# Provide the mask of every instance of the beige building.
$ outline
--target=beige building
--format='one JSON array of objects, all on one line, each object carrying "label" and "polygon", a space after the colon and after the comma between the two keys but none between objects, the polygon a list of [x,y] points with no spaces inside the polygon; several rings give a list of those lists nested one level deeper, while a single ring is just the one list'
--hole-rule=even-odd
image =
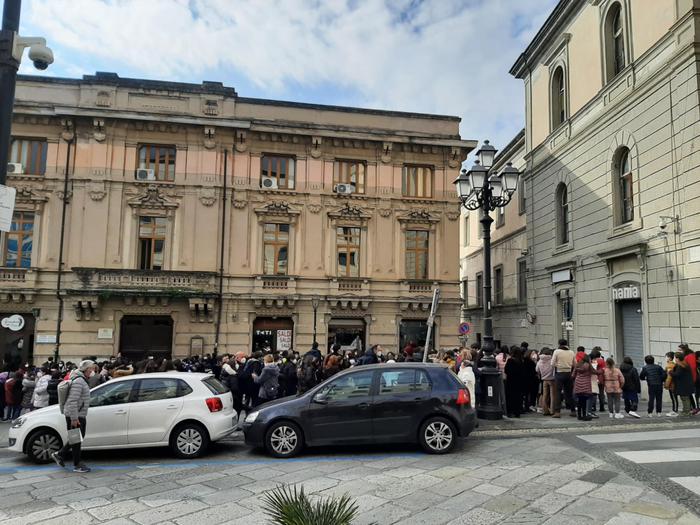
[{"label": "beige building", "polygon": [[[527,242],[525,212],[526,208],[526,192],[522,183],[507,206],[498,209],[492,213],[493,223],[491,227],[492,295],[492,312],[495,344],[515,345],[527,340],[529,336],[529,327],[527,311]],[[462,285],[463,309],[463,320],[471,324],[471,331],[468,342],[480,342],[483,331],[483,260],[481,212],[463,209],[461,223],[460,269]],[[524,130],[516,135],[495,157],[493,171],[499,173],[509,161],[516,169],[523,171],[525,167],[524,152]]]},{"label": "beige building", "polygon": [[356,348],[378,343],[395,350],[410,340],[422,341],[433,289],[439,286],[443,297],[436,323],[436,346],[456,346],[460,310],[458,254],[459,208],[452,181],[475,142],[460,140],[458,117],[357,109],[245,98],[219,83],[205,82],[200,85],[119,78],[116,74],[100,73],[80,80],[28,77],[18,79],[9,181],[18,191],[13,232],[2,235],[0,279],[0,346],[7,359],[45,360],[60,342],[60,356],[66,360],[87,355],[187,355],[213,352],[218,339],[219,353],[266,347],[306,350],[313,340],[314,326],[322,348],[334,342]]},{"label": "beige building", "polygon": [[698,51],[700,19],[698,0],[561,0],[510,72],[524,81],[526,106],[525,156],[526,160],[528,267],[528,310],[533,316],[529,339],[538,345],[553,344],[563,336],[573,345],[599,346],[619,359],[629,355],[638,366],[646,353],[660,357],[683,341],[700,346],[700,180]]}]

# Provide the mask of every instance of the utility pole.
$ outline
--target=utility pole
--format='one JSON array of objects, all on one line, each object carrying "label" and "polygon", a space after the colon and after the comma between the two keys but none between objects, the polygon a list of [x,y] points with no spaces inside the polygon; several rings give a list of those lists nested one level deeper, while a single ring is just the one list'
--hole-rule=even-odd
[{"label": "utility pole", "polygon": [[10,143],[12,115],[15,95],[16,76],[19,66],[19,62],[13,55],[14,40],[19,30],[19,26],[21,6],[21,0],[4,0],[2,24],[0,34],[0,185],[5,185]]}]

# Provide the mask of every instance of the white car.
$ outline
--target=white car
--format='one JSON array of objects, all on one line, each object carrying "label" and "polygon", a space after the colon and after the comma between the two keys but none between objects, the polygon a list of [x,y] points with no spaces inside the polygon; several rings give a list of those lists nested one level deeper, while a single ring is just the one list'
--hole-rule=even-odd
[{"label": "white car", "polygon": [[[82,446],[82,450],[93,450],[169,446],[179,458],[194,458],[203,454],[210,443],[221,439],[235,431],[237,415],[233,408],[233,399],[230,391],[211,374],[195,373],[164,372],[160,373],[138,374],[113,379],[94,388],[90,392],[91,400],[87,418],[86,433]],[[49,462],[51,454],[67,442],[67,430],[65,416],[61,414],[57,404],[22,415],[13,421],[9,430],[9,450],[24,453],[35,462]]]}]

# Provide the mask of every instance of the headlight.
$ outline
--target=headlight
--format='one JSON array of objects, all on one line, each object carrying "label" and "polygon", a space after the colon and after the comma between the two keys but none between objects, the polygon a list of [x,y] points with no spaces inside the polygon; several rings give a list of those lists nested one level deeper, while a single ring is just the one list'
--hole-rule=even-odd
[{"label": "headlight", "polygon": [[19,428],[26,422],[26,418],[22,417],[19,418],[12,421],[11,428]]},{"label": "headlight", "polygon": [[247,423],[254,423],[257,418],[259,414],[259,411],[256,411],[251,413],[246,416],[245,421]]}]

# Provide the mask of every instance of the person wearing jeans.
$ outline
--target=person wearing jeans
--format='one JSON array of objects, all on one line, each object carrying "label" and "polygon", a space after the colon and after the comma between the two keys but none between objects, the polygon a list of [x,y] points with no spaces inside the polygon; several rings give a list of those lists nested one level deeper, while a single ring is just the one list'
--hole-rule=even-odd
[{"label": "person wearing jeans", "polygon": [[540,354],[540,358],[536,366],[536,371],[542,382],[542,391],[541,404],[545,417],[555,413],[555,375],[554,370],[551,364],[552,358],[552,349],[544,347]]},{"label": "person wearing jeans", "polygon": [[648,355],[644,358],[646,363],[641,372],[640,376],[640,380],[646,380],[648,388],[648,416],[652,418],[655,406],[658,418],[662,416],[662,405],[663,387],[666,376],[666,371],[660,366],[654,362],[654,356]]},{"label": "person wearing jeans", "polygon": [[571,376],[575,361],[575,353],[568,348],[566,338],[559,340],[559,347],[554,351],[552,359],[552,366],[555,371],[555,393],[556,397],[555,404],[555,412],[553,417],[558,418],[560,414],[562,402],[562,391],[566,406],[570,410],[570,414],[573,418],[577,416],[573,398],[573,384]]}]

